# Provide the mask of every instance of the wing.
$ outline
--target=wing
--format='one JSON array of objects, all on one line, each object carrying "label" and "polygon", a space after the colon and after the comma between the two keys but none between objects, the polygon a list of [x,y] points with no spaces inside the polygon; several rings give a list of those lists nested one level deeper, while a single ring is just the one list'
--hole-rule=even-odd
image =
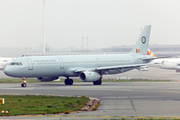
[{"label": "wing", "polygon": [[153,60],[156,59],[169,58],[171,57],[169,56],[162,56],[162,57],[150,58],[146,58],[142,60],[148,62]]},{"label": "wing", "polygon": [[113,66],[104,67],[90,68],[81,68],[75,69],[74,73],[75,72],[82,72],[88,70],[100,71],[101,70],[111,70],[125,68],[139,68],[137,67],[148,65],[146,64],[133,64],[131,65],[127,65]]}]

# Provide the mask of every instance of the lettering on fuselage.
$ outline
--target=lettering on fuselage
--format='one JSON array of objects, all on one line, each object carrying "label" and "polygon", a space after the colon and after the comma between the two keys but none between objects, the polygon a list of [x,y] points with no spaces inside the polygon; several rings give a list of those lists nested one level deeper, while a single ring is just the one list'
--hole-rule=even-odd
[{"label": "lettering on fuselage", "polygon": [[50,59],[52,60],[36,60],[36,62],[41,62],[39,63],[46,62],[56,62],[56,60],[54,59]]}]

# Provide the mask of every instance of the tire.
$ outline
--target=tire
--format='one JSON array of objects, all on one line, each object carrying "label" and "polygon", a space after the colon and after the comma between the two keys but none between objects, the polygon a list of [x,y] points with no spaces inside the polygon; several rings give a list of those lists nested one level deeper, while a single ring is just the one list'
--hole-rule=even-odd
[{"label": "tire", "polygon": [[26,87],[28,85],[26,83],[22,83],[21,86],[22,87]]},{"label": "tire", "polygon": [[68,79],[65,79],[64,83],[66,84],[64,85],[68,85]]},{"label": "tire", "polygon": [[101,79],[100,81],[99,79],[97,82],[97,85],[101,85],[102,83]]},{"label": "tire", "polygon": [[95,85],[97,85],[97,81],[96,81],[92,83]]},{"label": "tire", "polygon": [[73,80],[71,79],[69,79],[69,85],[73,85]]},{"label": "tire", "polygon": [[101,85],[102,83],[101,79],[92,83],[95,85]]},{"label": "tire", "polygon": [[24,87],[28,86],[26,85],[28,84],[24,83]]}]

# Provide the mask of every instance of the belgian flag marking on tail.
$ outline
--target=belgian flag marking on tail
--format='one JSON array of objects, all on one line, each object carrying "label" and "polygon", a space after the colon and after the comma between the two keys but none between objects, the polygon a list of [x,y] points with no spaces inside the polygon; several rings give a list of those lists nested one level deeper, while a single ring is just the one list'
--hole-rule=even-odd
[{"label": "belgian flag marking on tail", "polygon": [[140,53],[140,49],[136,49],[136,53]]}]

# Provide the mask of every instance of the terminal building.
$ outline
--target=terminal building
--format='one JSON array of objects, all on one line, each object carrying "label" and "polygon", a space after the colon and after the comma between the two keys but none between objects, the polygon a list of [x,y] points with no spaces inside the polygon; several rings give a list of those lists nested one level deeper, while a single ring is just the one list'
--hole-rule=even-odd
[{"label": "terminal building", "polygon": [[[156,45],[149,45],[149,49],[157,56],[163,56],[163,55],[167,56],[176,57],[180,57],[180,45],[158,45],[154,44]],[[125,46],[126,45],[122,46],[113,46],[109,48],[105,48],[101,49],[101,52],[108,53],[106,52],[111,52],[115,53],[113,52],[127,53],[131,51],[133,47],[133,45]]]}]

